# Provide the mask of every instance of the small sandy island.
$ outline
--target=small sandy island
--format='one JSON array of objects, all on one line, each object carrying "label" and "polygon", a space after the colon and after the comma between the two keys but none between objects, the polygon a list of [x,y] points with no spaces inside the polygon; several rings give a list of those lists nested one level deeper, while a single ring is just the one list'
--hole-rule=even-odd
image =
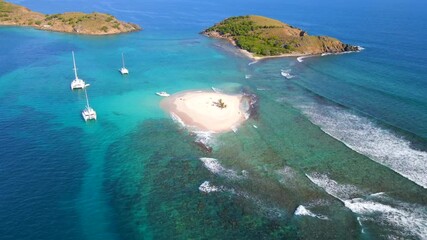
[{"label": "small sandy island", "polygon": [[196,130],[216,132],[225,132],[233,130],[240,124],[246,120],[245,116],[247,105],[243,95],[230,95],[214,92],[192,91],[178,93],[164,99],[161,103],[161,107],[169,112],[173,118],[180,119],[186,126],[192,130]]}]

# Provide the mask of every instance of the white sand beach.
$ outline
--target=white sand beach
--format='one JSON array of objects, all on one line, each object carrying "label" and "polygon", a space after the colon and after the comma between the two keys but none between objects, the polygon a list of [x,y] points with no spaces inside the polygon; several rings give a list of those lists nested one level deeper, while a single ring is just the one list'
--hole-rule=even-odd
[{"label": "white sand beach", "polygon": [[[197,130],[217,132],[225,132],[230,131],[246,120],[245,116],[244,105],[244,99],[242,95],[230,95],[214,92],[192,91],[188,91],[172,95],[161,102],[161,107],[171,113],[179,117],[185,125],[193,130]],[[219,102],[221,98],[226,107],[221,108]]]}]

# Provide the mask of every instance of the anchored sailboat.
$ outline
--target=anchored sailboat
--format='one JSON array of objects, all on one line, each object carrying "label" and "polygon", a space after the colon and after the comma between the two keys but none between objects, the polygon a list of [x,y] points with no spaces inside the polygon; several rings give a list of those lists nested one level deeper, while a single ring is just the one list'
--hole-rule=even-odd
[{"label": "anchored sailboat", "polygon": [[76,66],[74,53],[72,50],[73,64],[74,68],[73,68],[75,76],[75,78],[71,83],[71,89],[82,89],[86,87],[86,86],[85,82],[81,79],[78,78],[77,72],[77,68]]},{"label": "anchored sailboat", "polygon": [[119,70],[122,75],[129,74],[129,72],[127,68],[125,66],[124,56],[122,52],[122,68]]},{"label": "anchored sailboat", "polygon": [[85,121],[91,120],[95,120],[97,119],[97,115],[95,110],[94,109],[90,107],[87,93],[86,88],[84,88],[86,100],[86,106],[84,110],[82,111],[82,115]]}]

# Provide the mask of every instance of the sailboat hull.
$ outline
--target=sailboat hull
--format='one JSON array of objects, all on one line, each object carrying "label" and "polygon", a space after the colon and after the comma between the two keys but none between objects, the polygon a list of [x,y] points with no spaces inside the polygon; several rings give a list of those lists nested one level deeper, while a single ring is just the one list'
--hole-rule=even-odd
[{"label": "sailboat hull", "polygon": [[119,70],[122,75],[124,75],[129,74],[129,73],[128,69],[124,68],[122,68]]},{"label": "sailboat hull", "polygon": [[95,111],[91,108],[87,108],[82,111],[82,116],[85,121],[93,120],[97,120],[97,115]]},{"label": "sailboat hull", "polygon": [[72,81],[70,86],[71,86],[72,91],[74,89],[82,89],[86,87],[86,85],[84,81],[80,79],[76,79]]}]

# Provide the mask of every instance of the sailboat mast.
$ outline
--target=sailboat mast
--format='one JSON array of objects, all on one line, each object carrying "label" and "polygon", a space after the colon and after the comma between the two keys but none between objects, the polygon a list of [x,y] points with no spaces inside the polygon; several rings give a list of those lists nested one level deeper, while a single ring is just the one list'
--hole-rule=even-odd
[{"label": "sailboat mast", "polygon": [[87,106],[86,104],[87,108],[91,108],[90,107],[87,94],[86,88],[84,88],[84,89],[86,100]]},{"label": "sailboat mast", "polygon": [[75,78],[78,79],[77,70],[75,60],[74,51],[72,51],[73,60],[73,64],[74,68],[73,69],[75,74]]},{"label": "sailboat mast", "polygon": [[125,68],[124,56],[122,52],[122,60],[123,68]]}]

